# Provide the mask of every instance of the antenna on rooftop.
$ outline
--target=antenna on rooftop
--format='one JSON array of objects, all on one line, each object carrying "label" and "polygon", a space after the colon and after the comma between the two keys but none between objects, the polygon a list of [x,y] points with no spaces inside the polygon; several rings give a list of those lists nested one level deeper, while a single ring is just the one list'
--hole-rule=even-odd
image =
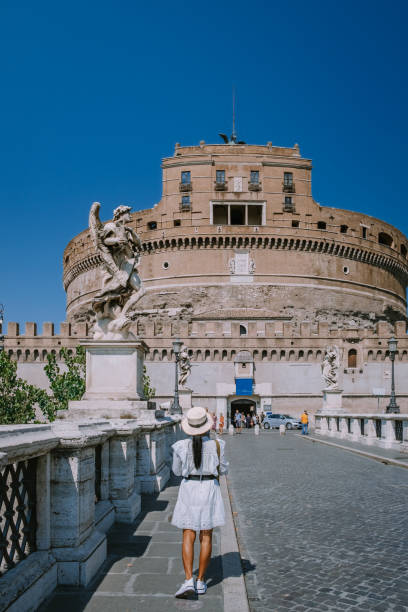
[{"label": "antenna on rooftop", "polygon": [[232,130],[231,141],[236,142],[235,123],[235,86],[233,86],[232,89]]},{"label": "antenna on rooftop", "polygon": [[232,89],[232,133],[230,138],[228,138],[226,134],[220,133],[219,135],[223,140],[226,144],[234,145],[237,144],[247,144],[243,141],[237,141],[237,135],[235,129],[235,86],[233,86]]}]

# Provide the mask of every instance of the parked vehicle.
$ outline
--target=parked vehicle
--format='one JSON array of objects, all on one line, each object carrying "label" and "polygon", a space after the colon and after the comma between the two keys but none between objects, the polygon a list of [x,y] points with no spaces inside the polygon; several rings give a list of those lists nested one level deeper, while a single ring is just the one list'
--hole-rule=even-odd
[{"label": "parked vehicle", "polygon": [[290,415],[279,414],[267,412],[263,421],[263,429],[270,429],[279,428],[281,424],[285,424],[287,430],[296,429],[301,429],[301,424],[300,419],[291,417]]}]

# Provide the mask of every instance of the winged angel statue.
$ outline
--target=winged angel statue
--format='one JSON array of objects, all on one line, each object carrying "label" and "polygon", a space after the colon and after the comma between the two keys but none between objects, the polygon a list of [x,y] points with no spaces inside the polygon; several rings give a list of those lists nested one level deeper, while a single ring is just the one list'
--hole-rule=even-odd
[{"label": "winged angel statue", "polygon": [[140,258],[141,241],[136,232],[125,224],[130,223],[130,207],[121,205],[113,211],[113,220],[103,224],[99,219],[100,202],[94,202],[90,210],[89,219],[90,234],[97,251],[103,262],[104,273],[102,290],[93,299],[92,307],[96,315],[96,322],[93,330],[95,339],[113,340],[128,339],[135,337],[128,330],[133,321],[129,315],[131,309],[144,293],[142,282],[138,274],[137,268]]},{"label": "winged angel statue", "polygon": [[322,377],[325,384],[325,388],[329,390],[338,389],[338,377],[340,366],[340,351],[337,345],[332,346],[328,346],[325,351],[325,352],[321,366],[322,372]]},{"label": "winged angel statue", "polygon": [[184,389],[187,379],[191,372],[191,362],[189,356],[187,347],[184,346],[180,352],[179,361],[180,372],[179,379],[179,386]]}]

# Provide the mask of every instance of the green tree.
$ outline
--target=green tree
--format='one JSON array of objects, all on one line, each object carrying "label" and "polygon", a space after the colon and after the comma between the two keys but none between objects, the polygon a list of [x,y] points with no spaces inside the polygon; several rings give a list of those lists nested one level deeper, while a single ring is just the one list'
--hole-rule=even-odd
[{"label": "green tree", "polygon": [[11,360],[9,356],[3,351],[0,352],[0,424],[26,424],[35,420],[35,408],[36,404],[43,405],[46,416],[53,416],[48,414],[47,399],[47,395],[45,391],[34,386],[28,383],[23,379],[17,376],[17,362]]},{"label": "green tree", "polygon": [[146,366],[144,366],[143,369],[143,392],[146,399],[148,400],[152,399],[155,395],[156,391],[156,389],[151,386],[151,382],[150,378],[147,374]]},{"label": "green tree", "polygon": [[46,408],[47,413],[54,411],[54,416],[57,410],[64,410],[68,408],[68,402],[71,400],[80,400],[85,392],[85,349],[78,345],[74,355],[70,355],[65,347],[61,351],[61,355],[64,361],[66,367],[66,371],[62,372],[56,360],[56,356],[54,353],[47,355],[47,364],[44,368],[49,381],[50,388],[52,392],[52,396],[47,396],[47,401],[50,407]]}]

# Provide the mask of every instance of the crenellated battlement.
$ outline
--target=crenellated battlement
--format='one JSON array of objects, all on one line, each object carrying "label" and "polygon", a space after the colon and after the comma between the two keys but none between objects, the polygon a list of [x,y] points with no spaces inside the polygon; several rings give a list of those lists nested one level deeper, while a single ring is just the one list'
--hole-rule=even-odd
[{"label": "crenellated battlement", "polygon": [[[174,357],[172,349],[172,340],[179,336],[188,348],[192,361],[233,361],[240,350],[250,351],[254,361],[321,361],[326,346],[336,344],[342,349],[344,367],[348,367],[347,359],[350,351],[355,351],[357,367],[366,362],[384,360],[388,350],[387,343],[392,334],[399,340],[397,360],[408,361],[408,346],[407,325],[406,321],[397,321],[394,326],[385,321],[378,321],[374,328],[351,325],[340,329],[331,327],[328,322],[321,321],[314,324],[305,320],[300,326],[282,317],[278,320],[256,320],[254,314],[249,312],[247,318],[242,317],[238,320],[211,320],[211,314],[198,316],[192,321],[179,320],[159,322],[141,318],[134,325],[132,331],[145,341],[149,348],[146,361],[172,361]],[[62,347],[73,352],[81,340],[91,336],[87,323],[60,323],[60,334],[55,333],[55,325],[49,321],[42,324],[42,334],[35,322],[26,322],[22,334],[19,323],[9,322],[5,339],[5,349],[12,359],[22,362],[45,362],[48,354],[52,353],[60,357]]]}]

